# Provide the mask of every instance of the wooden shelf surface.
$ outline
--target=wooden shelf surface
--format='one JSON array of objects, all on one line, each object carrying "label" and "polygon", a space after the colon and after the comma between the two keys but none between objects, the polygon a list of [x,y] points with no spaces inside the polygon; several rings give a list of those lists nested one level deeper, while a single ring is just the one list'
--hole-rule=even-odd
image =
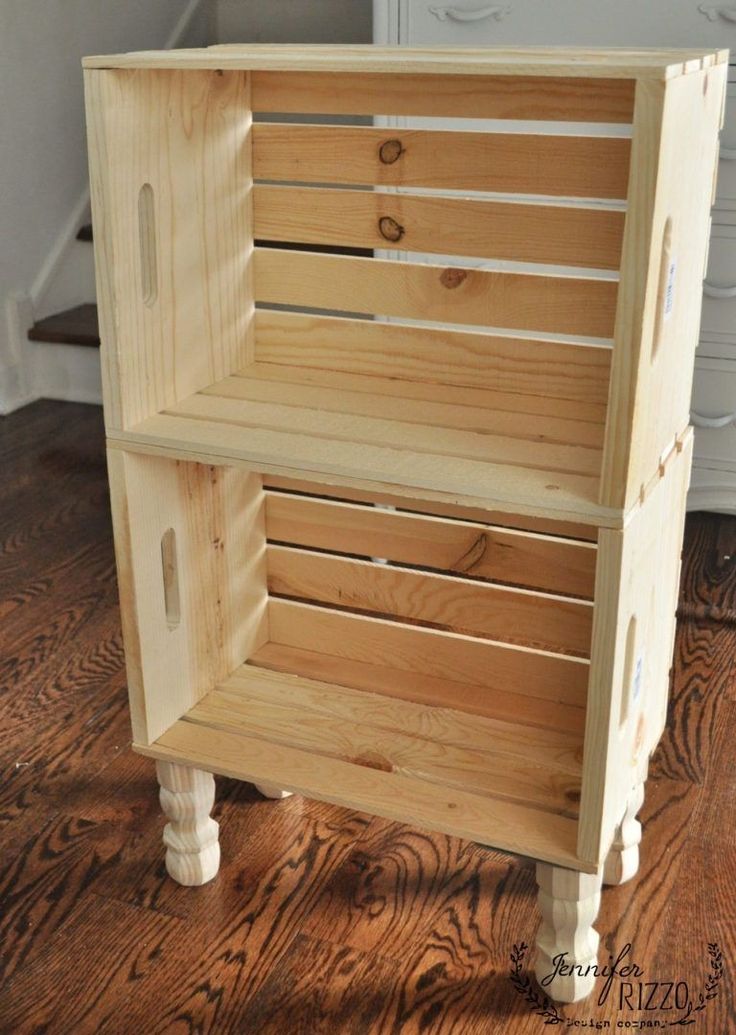
[{"label": "wooden shelf surface", "polygon": [[[277,781],[283,788],[392,818],[444,830],[510,851],[582,868],[576,856],[577,821],[582,762],[582,729],[544,728],[510,716],[498,718],[418,703],[308,677],[310,652],[289,650],[269,643],[209,693],[150,747],[138,746],[138,750],[158,758],[176,759],[251,781]],[[336,657],[332,669],[348,682],[355,675]],[[380,674],[390,690],[392,674],[383,669]],[[276,668],[301,668],[300,674]]]},{"label": "wooden shelf surface", "polygon": [[111,441],[135,449],[204,462],[235,462],[269,473],[375,489],[499,510],[615,527],[623,523],[620,511],[598,505],[604,408],[601,403],[455,385],[443,385],[260,362],[193,395],[125,432],[111,432]]}]

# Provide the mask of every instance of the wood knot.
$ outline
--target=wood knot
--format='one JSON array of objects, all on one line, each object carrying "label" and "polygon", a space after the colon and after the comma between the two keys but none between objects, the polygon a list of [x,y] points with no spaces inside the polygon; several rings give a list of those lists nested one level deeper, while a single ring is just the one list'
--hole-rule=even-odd
[{"label": "wood knot", "polygon": [[380,161],[384,164],[394,164],[405,151],[400,140],[393,138],[382,143],[379,148],[379,155]]},{"label": "wood knot", "polygon": [[384,216],[379,219],[378,223],[379,231],[383,238],[392,242],[398,242],[403,236],[406,229],[390,216]]},{"label": "wood knot", "polygon": [[565,792],[566,799],[572,803],[580,803],[581,799],[581,790],[574,788],[568,788]]},{"label": "wood knot", "polygon": [[440,277],[440,281],[443,286],[449,289],[455,289],[464,282],[467,277],[467,271],[456,267],[451,267],[444,270]]},{"label": "wood knot", "polygon": [[370,753],[366,753],[361,755],[345,759],[353,764],[372,769],[385,772],[394,772],[395,767],[392,763],[378,754]]}]

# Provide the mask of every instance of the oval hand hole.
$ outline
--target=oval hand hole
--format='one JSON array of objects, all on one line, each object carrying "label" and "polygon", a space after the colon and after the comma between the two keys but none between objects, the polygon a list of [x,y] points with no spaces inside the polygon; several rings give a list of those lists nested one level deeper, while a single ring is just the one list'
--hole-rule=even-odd
[{"label": "oval hand hole", "polygon": [[404,150],[400,140],[396,139],[390,139],[381,144],[379,151],[379,157],[382,163],[387,164],[392,164],[398,160]]},{"label": "oval hand hole", "polygon": [[443,286],[449,289],[455,288],[462,284],[467,277],[467,271],[456,267],[452,267],[444,270],[440,277],[440,281]]},{"label": "oval hand hole", "polygon": [[406,229],[390,216],[385,216],[380,218],[378,222],[379,230],[383,238],[392,242],[398,242],[403,236]]}]

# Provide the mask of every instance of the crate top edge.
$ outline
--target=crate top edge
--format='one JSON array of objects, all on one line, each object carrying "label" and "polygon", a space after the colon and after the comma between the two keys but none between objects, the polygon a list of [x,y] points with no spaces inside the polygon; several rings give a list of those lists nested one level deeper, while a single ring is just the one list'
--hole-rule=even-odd
[{"label": "crate top edge", "polygon": [[84,57],[84,69],[236,70],[377,73],[402,73],[579,77],[619,79],[667,79],[728,62],[729,50],[651,48],[647,49],[607,48],[596,49],[560,47],[496,48],[437,47],[416,48],[375,46],[371,44],[353,45],[312,45],[228,44],[196,49],[136,52]]}]

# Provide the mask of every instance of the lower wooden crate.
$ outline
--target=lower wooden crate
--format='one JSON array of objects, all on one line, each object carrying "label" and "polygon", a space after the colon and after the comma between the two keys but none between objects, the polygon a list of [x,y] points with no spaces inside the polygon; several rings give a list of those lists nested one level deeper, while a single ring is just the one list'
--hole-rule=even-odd
[{"label": "lower wooden crate", "polygon": [[[109,456],[135,744],[139,752],[436,829],[573,869],[594,872],[607,848],[633,781],[661,729],[674,614],[679,526],[690,446],[669,465],[623,531],[603,529],[598,543],[563,533],[559,521],[545,532],[520,526],[538,521],[510,516],[504,525],[478,511],[404,500],[400,509],[382,497],[305,481],[296,483],[239,468],[211,466],[111,449]],[[660,565],[659,580],[652,581],[652,561]]]}]

